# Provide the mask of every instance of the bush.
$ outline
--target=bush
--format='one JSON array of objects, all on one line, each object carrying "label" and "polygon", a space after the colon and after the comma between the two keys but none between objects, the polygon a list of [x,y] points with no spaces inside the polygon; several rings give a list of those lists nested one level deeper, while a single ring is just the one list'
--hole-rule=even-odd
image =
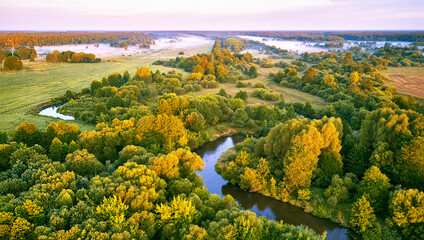
[{"label": "bush", "polygon": [[256,84],[255,82],[254,88],[264,88],[265,89],[266,88],[264,84],[261,82],[257,82]]},{"label": "bush", "polygon": [[246,101],[248,97],[248,95],[246,91],[242,91],[242,90],[238,92],[235,96],[235,98],[238,98],[243,100]]},{"label": "bush", "polygon": [[244,82],[240,81],[237,81],[236,83],[236,87],[239,88],[243,88],[248,87],[248,84]]}]

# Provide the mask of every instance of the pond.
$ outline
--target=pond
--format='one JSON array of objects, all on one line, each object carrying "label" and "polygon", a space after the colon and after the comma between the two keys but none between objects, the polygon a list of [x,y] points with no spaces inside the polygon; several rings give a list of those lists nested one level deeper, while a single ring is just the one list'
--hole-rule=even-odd
[{"label": "pond", "polygon": [[329,220],[316,217],[303,211],[303,209],[297,207],[256,193],[252,193],[245,191],[223,179],[215,170],[215,165],[220,156],[227,150],[244,139],[243,135],[233,135],[235,136],[220,138],[215,141],[207,143],[195,152],[201,156],[206,165],[204,169],[199,173],[202,177],[206,187],[210,193],[219,195],[222,197],[229,194],[245,209],[255,212],[259,216],[264,216],[270,219],[277,220],[283,220],[283,222],[295,225],[306,225],[321,235],[325,230],[327,233],[327,239],[332,240],[338,240],[349,239],[349,230]]},{"label": "pond", "polygon": [[42,109],[38,114],[40,115],[53,117],[62,119],[63,120],[75,120],[74,116],[62,114],[57,112],[57,109],[61,106],[50,106],[50,107]]}]

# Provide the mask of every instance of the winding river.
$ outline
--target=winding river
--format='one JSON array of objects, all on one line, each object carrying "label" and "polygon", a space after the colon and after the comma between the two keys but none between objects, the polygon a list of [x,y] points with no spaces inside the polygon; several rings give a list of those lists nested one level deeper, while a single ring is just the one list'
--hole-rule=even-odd
[{"label": "winding river", "polygon": [[350,234],[348,229],[341,226],[326,219],[319,218],[305,212],[300,208],[256,193],[252,193],[245,191],[223,179],[215,170],[215,165],[220,156],[227,150],[239,142],[243,141],[244,137],[240,135],[220,138],[215,141],[207,143],[195,151],[200,156],[201,156],[206,165],[202,172],[198,172],[202,177],[209,192],[213,194],[218,194],[222,197],[228,194],[232,196],[243,208],[254,212],[260,216],[264,216],[270,219],[277,220],[283,220],[283,222],[295,225],[304,225],[309,227],[321,235],[325,231],[328,233],[326,239],[333,240],[342,240],[349,239]]}]

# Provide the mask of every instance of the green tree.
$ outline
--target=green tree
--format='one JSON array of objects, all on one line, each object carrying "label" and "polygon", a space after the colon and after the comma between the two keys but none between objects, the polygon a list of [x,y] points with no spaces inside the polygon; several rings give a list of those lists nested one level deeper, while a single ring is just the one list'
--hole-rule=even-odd
[{"label": "green tree", "polygon": [[249,69],[249,76],[252,78],[256,78],[258,75],[257,71],[257,67],[255,66],[251,66]]},{"label": "green tree", "polygon": [[49,157],[54,161],[59,161],[63,162],[68,152],[68,147],[67,145],[62,143],[58,138],[54,138],[49,148]]},{"label": "green tree", "polygon": [[424,188],[424,137],[420,136],[413,140],[411,144],[403,146],[401,150],[401,154],[399,157],[398,163],[396,165],[396,170],[399,174],[400,180],[407,186],[413,188],[417,188],[423,190]]},{"label": "green tree", "polygon": [[303,113],[307,115],[308,116],[314,117],[313,116],[315,115],[315,111],[312,106],[309,99],[307,99],[303,109]]},{"label": "green tree", "polygon": [[224,90],[226,89],[221,88],[218,94],[224,97],[228,98],[228,95],[226,91]]},{"label": "green tree", "polygon": [[246,101],[248,97],[248,95],[246,91],[240,90],[235,96],[234,98],[238,98],[244,100],[242,101]]},{"label": "green tree", "polygon": [[318,166],[317,170],[315,174],[317,178],[316,181],[318,185],[326,187],[330,184],[331,180],[334,175],[341,175],[343,172],[343,165],[342,158],[340,154],[341,153],[333,152],[323,152],[319,157]]},{"label": "green tree", "polygon": [[86,149],[82,149],[84,150],[78,150],[71,154],[68,154],[65,161],[68,169],[82,175],[93,175],[99,173],[103,171],[103,165],[98,161],[94,155],[89,153]]},{"label": "green tree", "polygon": [[360,183],[358,190],[358,195],[366,195],[371,205],[375,210],[377,212],[382,212],[386,210],[385,208],[387,205],[387,200],[389,196],[389,192],[391,187],[392,187],[387,176],[380,172],[379,167],[371,166],[365,173]]},{"label": "green tree", "polygon": [[366,170],[370,167],[369,156],[369,152],[367,148],[363,145],[359,143],[360,144],[355,144],[348,154],[343,160],[343,165],[346,172],[351,172],[360,177],[363,175]]},{"label": "green tree", "polygon": [[238,108],[235,112],[235,113],[233,117],[233,123],[235,123],[237,127],[243,127],[243,125],[249,118],[247,114],[244,110],[245,109]]}]

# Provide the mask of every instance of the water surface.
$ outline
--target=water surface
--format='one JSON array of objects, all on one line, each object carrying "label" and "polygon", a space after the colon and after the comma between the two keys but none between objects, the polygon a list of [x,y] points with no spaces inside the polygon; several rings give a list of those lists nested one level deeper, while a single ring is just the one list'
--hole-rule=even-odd
[{"label": "water surface", "polygon": [[62,119],[63,120],[75,120],[74,116],[62,114],[57,112],[57,109],[61,106],[52,106],[41,110],[39,113],[39,115],[48,116]]},{"label": "water surface", "polygon": [[221,154],[239,142],[243,141],[244,137],[240,135],[233,135],[235,136],[221,138],[209,143],[207,143],[196,151],[202,158],[206,165],[202,172],[198,172],[202,177],[206,187],[210,193],[219,195],[222,197],[229,194],[245,209],[255,212],[259,216],[264,216],[273,220],[283,220],[283,222],[295,225],[306,225],[321,235],[325,230],[327,233],[327,239],[332,240],[341,240],[348,239],[349,230],[341,226],[326,219],[319,218],[305,212],[300,208],[256,193],[252,193],[245,191],[223,179],[215,170],[215,165]]}]

